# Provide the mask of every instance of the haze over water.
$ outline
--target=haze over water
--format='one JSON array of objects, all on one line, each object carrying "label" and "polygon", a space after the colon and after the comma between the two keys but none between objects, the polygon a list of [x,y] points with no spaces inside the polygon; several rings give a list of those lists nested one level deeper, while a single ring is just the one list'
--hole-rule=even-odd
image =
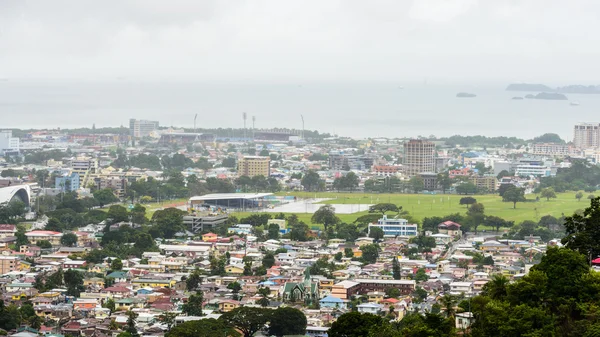
[{"label": "haze over water", "polygon": [[[1,127],[36,128],[69,127],[91,127],[94,122],[97,127],[127,125],[129,117],[159,120],[162,126],[193,127],[194,114],[198,113],[197,127],[243,127],[242,114],[245,110],[249,116],[256,116],[256,128],[284,127],[302,129],[300,114],[304,115],[306,129],[357,137],[394,137],[470,135],[533,137],[548,132],[553,132],[568,140],[572,138],[572,124],[583,121],[600,121],[600,95],[567,95],[571,101],[579,101],[581,106],[570,106],[569,101],[531,100],[511,100],[515,96],[523,96],[528,93],[504,91],[507,84],[461,85],[414,83],[343,83],[316,84],[310,83],[286,84],[168,82],[136,82],[125,80],[94,82],[52,81],[31,82],[7,80],[0,83],[0,105]],[[456,98],[458,92],[477,93],[477,98]]]}]

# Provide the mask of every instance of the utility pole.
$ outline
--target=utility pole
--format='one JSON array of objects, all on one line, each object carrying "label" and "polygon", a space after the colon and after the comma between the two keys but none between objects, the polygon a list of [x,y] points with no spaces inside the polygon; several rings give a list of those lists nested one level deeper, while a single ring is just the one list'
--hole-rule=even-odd
[{"label": "utility pole", "polygon": [[301,138],[304,139],[304,136],[305,124],[303,115],[301,115],[302,125],[302,129]]},{"label": "utility pole", "polygon": [[198,114],[195,114],[194,121],[194,133],[196,133],[196,122]]}]

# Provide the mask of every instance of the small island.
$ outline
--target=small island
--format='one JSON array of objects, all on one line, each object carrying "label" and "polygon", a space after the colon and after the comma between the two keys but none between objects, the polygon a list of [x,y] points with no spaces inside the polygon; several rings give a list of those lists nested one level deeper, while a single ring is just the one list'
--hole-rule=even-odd
[{"label": "small island", "polygon": [[522,100],[525,98],[518,96],[514,96],[516,97],[512,97],[512,100]]},{"label": "small island", "polygon": [[508,91],[552,91],[553,89],[545,85],[541,84],[515,83],[517,84],[511,84],[505,89]]},{"label": "small island", "polygon": [[471,98],[476,97],[476,95],[471,93],[461,92],[459,93],[457,93],[456,97],[463,98]]},{"label": "small island", "polygon": [[600,94],[600,85],[569,85],[561,87],[553,88],[543,84],[516,83],[508,85],[506,89],[508,91],[527,91],[548,92],[552,92],[568,94]]},{"label": "small island", "polygon": [[563,95],[565,94],[557,93],[551,93],[543,92],[536,95],[535,94],[535,99],[552,100],[568,100],[567,96]]}]

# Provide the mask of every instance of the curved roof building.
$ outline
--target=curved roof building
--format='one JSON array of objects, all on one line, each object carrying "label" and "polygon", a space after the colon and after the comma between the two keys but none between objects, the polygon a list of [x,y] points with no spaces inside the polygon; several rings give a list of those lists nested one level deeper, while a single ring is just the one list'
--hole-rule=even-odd
[{"label": "curved roof building", "polygon": [[30,197],[31,191],[29,185],[16,185],[12,186],[0,188],[0,204],[7,203],[14,201],[20,201],[24,203],[28,208],[30,205]]}]

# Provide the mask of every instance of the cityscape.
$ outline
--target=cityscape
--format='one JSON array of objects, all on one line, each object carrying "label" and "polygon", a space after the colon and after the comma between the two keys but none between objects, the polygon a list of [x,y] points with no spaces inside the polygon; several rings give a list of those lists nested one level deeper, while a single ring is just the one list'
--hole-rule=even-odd
[{"label": "cityscape", "polygon": [[4,1],[0,5],[0,336],[27,337],[600,337],[600,90],[598,1],[513,0],[233,1],[198,0]]}]

